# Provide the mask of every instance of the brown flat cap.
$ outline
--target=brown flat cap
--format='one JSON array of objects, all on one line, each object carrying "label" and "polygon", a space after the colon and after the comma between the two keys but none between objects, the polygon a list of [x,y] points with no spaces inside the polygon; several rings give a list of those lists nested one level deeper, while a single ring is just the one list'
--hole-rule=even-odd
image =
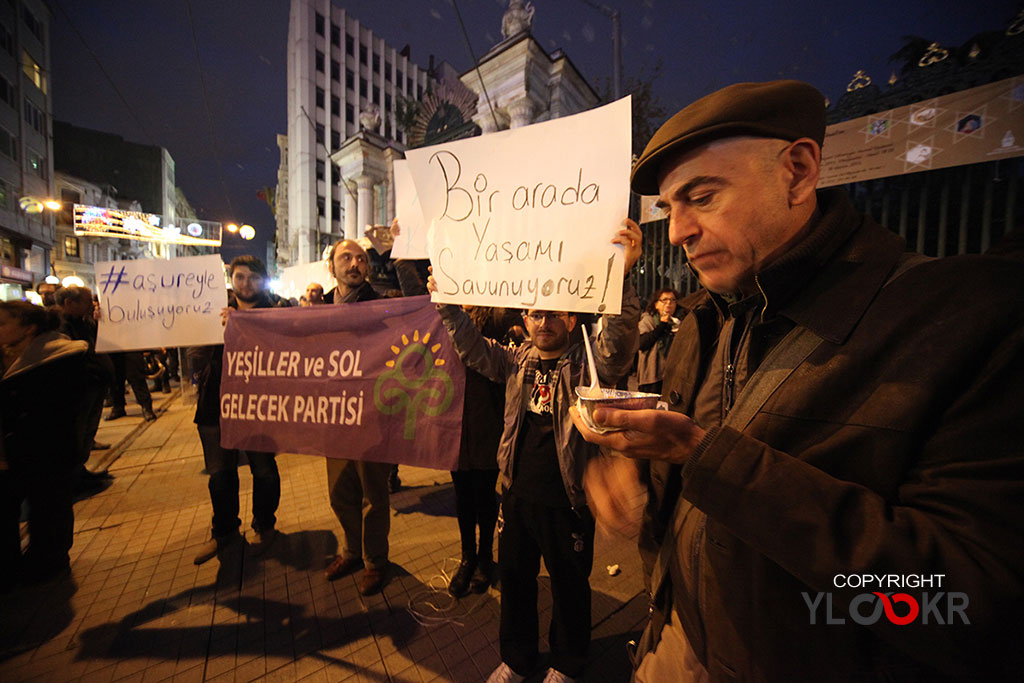
[{"label": "brown flat cap", "polygon": [[661,164],[669,155],[684,151],[721,138],[745,135],[774,138],[792,141],[805,136],[823,144],[826,112],[824,96],[810,84],[794,80],[781,80],[761,83],[742,83],[731,85],[699,99],[677,113],[658,129],[642,153],[631,174],[631,189],[635,192],[648,195],[658,194],[658,174]]}]

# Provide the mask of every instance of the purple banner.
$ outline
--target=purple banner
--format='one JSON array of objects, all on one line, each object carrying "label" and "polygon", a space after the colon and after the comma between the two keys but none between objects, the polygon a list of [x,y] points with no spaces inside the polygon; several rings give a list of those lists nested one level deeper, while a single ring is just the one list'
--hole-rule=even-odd
[{"label": "purple banner", "polygon": [[464,368],[428,296],[420,296],[339,305],[233,311],[226,327],[220,406],[223,447],[262,451],[286,452],[413,465],[446,470],[455,470],[459,451],[465,379]]}]

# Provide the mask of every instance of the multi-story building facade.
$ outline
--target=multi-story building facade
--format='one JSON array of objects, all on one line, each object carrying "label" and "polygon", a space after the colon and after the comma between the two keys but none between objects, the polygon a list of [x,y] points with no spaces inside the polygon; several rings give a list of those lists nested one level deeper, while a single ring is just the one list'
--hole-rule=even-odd
[{"label": "multi-story building facade", "polygon": [[341,236],[361,238],[364,225],[358,222],[378,223],[386,221],[387,180],[358,170],[346,169],[331,162],[331,156],[361,132],[364,142],[401,156],[407,141],[396,116],[406,100],[420,100],[428,88],[428,73],[411,60],[408,48],[396,50],[343,8],[334,6],[330,0],[291,0],[287,53],[288,67],[288,126],[286,143],[281,145],[288,180],[278,186],[277,211],[286,213],[278,218],[278,260],[281,267],[317,260],[323,247]]},{"label": "multi-story building facade", "polygon": [[100,185],[57,171],[55,175],[56,196],[61,200],[62,208],[57,215],[56,242],[53,252],[53,273],[62,281],[68,277],[78,277],[95,292],[96,285],[94,264],[99,261],[119,260],[144,256],[149,243],[107,237],[79,236],[74,233],[73,216],[74,203],[113,209],[124,209],[134,211],[143,211],[139,201],[119,202]]},{"label": "multi-story building facade", "polygon": [[20,200],[24,197],[47,198],[53,195],[53,153],[51,123],[49,28],[51,16],[47,4],[42,0],[12,0],[0,5],[0,299],[21,298],[22,292],[49,274],[51,255],[55,239],[54,217],[51,212],[29,213],[21,209]]}]

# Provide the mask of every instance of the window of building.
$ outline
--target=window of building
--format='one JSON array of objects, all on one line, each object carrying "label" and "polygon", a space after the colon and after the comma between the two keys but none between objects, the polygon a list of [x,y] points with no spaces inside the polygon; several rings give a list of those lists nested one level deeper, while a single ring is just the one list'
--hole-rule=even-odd
[{"label": "window of building", "polygon": [[315,13],[315,31],[317,35],[324,36],[325,24],[325,19],[323,15],[319,13]]},{"label": "window of building", "polygon": [[316,71],[323,73],[325,66],[325,56],[323,52],[319,50],[315,50],[315,65]]},{"label": "window of building", "polygon": [[44,28],[42,24],[28,8],[22,6],[22,17],[24,24],[28,27],[30,31],[40,42],[44,42]]},{"label": "window of building", "polygon": [[332,222],[339,222],[341,215],[341,206],[339,200],[332,200]]},{"label": "window of building", "polygon": [[373,97],[372,101],[376,104],[380,105],[380,89],[376,84],[373,88]]},{"label": "window of building", "polygon": [[66,224],[73,224],[73,209],[75,203],[82,204],[81,193],[67,188],[62,188],[60,194],[62,206],[60,214],[60,222]]},{"label": "window of building", "polygon": [[315,93],[315,103],[318,108],[324,108],[325,104],[325,92],[323,88],[317,87]]},{"label": "window of building", "polygon": [[354,106],[350,103],[346,103],[346,123],[354,123]]},{"label": "window of building", "polygon": [[16,160],[18,159],[16,138],[14,138],[5,128],[0,128],[0,153],[1,153],[11,159]]},{"label": "window of building", "polygon": [[32,83],[44,93],[46,93],[46,79],[43,70],[40,66],[25,49],[22,53],[23,70],[25,74]]},{"label": "window of building", "polygon": [[340,132],[332,128],[331,133],[331,149],[337,149],[341,145]]},{"label": "window of building", "polygon": [[325,129],[323,124],[317,123],[315,127],[316,131],[316,139],[317,143],[321,144],[325,143],[324,142]]},{"label": "window of building", "polygon": [[360,63],[366,64],[368,60],[368,53],[367,46],[363,44],[360,44]]},{"label": "window of building", "polygon": [[319,158],[316,162],[316,180],[325,180],[325,162]]},{"label": "window of building", "polygon": [[422,85],[418,85],[417,88],[417,99],[421,100],[423,96],[423,89]]},{"label": "window of building", "polygon": [[355,77],[354,72],[350,69],[346,69],[346,88],[354,91],[355,87],[354,83],[355,81]]},{"label": "window of building", "polygon": [[13,85],[4,77],[0,75],[0,100],[6,103],[13,108],[16,106],[15,101],[15,90]]},{"label": "window of building", "polygon": [[47,166],[45,158],[41,155],[30,148],[27,154],[27,160],[29,171],[35,175],[43,179],[47,179]]},{"label": "window of building", "polygon": [[65,236],[64,241],[64,253],[66,258],[80,258],[80,246],[79,241],[76,237],[70,236]]},{"label": "window of building", "polygon": [[325,198],[322,196],[317,196],[317,207],[319,216],[325,216]]},{"label": "window of building", "polygon": [[384,104],[385,113],[389,113],[392,108],[392,98],[390,94],[385,94],[385,106]]},{"label": "window of building", "polygon": [[391,138],[391,122],[389,118],[385,120],[385,129],[384,134],[385,138]]},{"label": "window of building", "polygon": [[360,88],[359,93],[361,97],[366,98],[368,90],[368,83],[365,77],[360,77]]},{"label": "window of building", "polygon": [[340,47],[340,35],[341,31],[340,27],[336,24],[331,23],[331,28],[330,41],[332,45]]},{"label": "window of building", "polygon": [[375,53],[372,57],[372,68],[374,73],[380,73],[380,56]]},{"label": "window of building", "polygon": [[413,91],[413,79],[408,77],[407,76],[406,83],[406,92],[410,94],[410,96]]},{"label": "window of building", "polygon": [[332,94],[331,99],[331,112],[332,116],[340,116],[340,100],[338,96]]},{"label": "window of building", "polygon": [[332,177],[335,184],[341,185],[341,171],[339,165],[332,164]]},{"label": "window of building", "polygon": [[332,80],[336,81],[340,81],[340,64],[338,60],[331,59],[331,76]]},{"label": "window of building", "polygon": [[10,187],[5,180],[0,179],[0,209],[8,209],[10,201]]},{"label": "window of building", "polygon": [[354,56],[354,38],[352,35],[346,34],[346,53],[350,56]]},{"label": "window of building", "polygon": [[0,47],[5,51],[12,56],[14,56],[15,52],[13,36],[5,25],[0,24]]},{"label": "window of building", "polygon": [[385,69],[384,74],[386,81],[391,82],[392,78],[392,65],[390,61],[385,61]]},{"label": "window of building", "polygon": [[39,133],[45,135],[46,126],[45,117],[40,109],[26,98],[24,101],[24,118],[26,123]]}]

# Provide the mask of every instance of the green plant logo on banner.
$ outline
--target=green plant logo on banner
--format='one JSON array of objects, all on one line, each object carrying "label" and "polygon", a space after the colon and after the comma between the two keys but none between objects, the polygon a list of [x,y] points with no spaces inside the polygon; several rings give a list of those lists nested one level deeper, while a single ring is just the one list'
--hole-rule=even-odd
[{"label": "green plant logo on banner", "polygon": [[429,347],[430,333],[423,334],[422,340],[417,329],[411,339],[406,334],[401,335],[403,347],[394,346],[390,348],[397,357],[384,363],[390,369],[381,374],[374,387],[373,399],[376,407],[382,414],[393,415],[404,411],[404,423],[403,436],[407,441],[415,438],[417,419],[419,415],[434,417],[443,413],[450,407],[454,394],[454,387],[450,375],[443,368],[445,360],[433,357],[441,347],[439,342]]}]

